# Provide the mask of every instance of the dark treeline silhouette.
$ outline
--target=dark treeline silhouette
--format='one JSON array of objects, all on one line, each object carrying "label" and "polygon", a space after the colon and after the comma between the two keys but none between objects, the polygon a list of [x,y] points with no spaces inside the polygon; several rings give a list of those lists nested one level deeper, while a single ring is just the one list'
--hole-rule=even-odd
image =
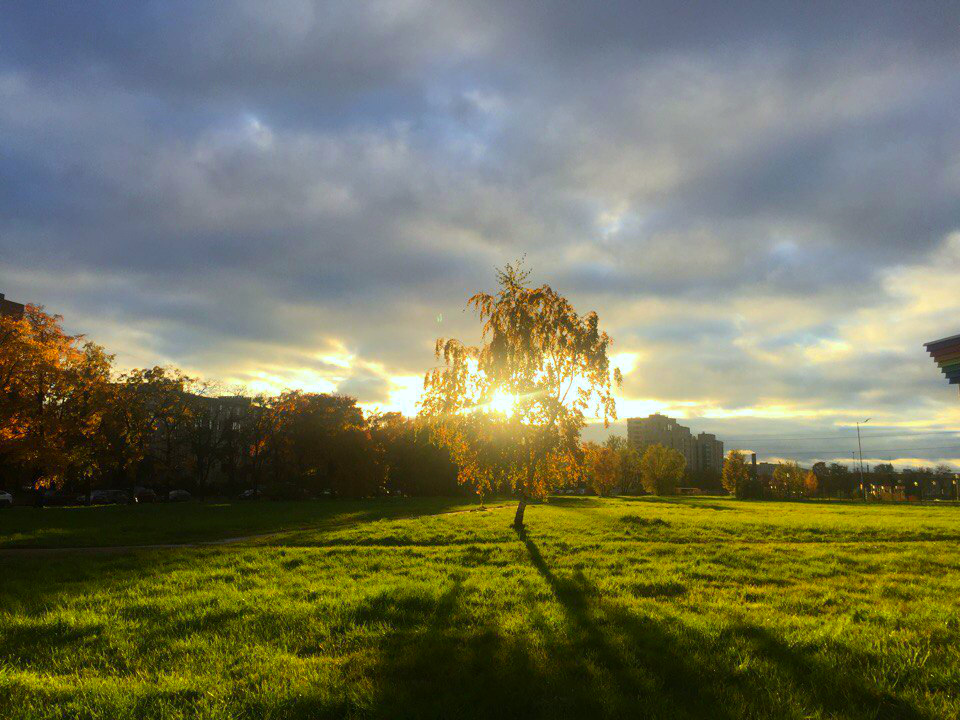
[{"label": "dark treeline silhouette", "polygon": [[762,499],[854,499],[900,501],[957,500],[960,487],[957,474],[946,464],[928,467],[905,468],[899,471],[890,463],[881,463],[869,468],[865,466],[862,475],[857,464],[853,469],[842,463],[817,462],[808,470],[800,468],[797,463],[788,461],[776,465],[772,472],[758,473],[754,478],[747,463],[733,451],[725,462],[725,474],[729,491],[741,498]]},{"label": "dark treeline silhouette", "polygon": [[881,463],[863,471],[863,483],[857,466],[852,470],[844,464],[817,462],[810,471],[816,479],[816,485],[809,488],[810,494],[824,497],[855,498],[862,497],[891,500],[936,500],[957,499],[957,477],[950,466],[943,464],[932,467],[905,468],[898,472],[891,463]]},{"label": "dark treeline silhouette", "polygon": [[60,317],[47,314],[38,306],[28,306],[22,319],[0,318],[0,486],[12,490],[47,488],[80,496],[99,489],[149,488],[162,496],[175,488],[201,495],[232,495],[248,490],[255,496],[295,498],[324,496],[429,495],[463,494],[449,452],[435,443],[425,425],[396,413],[364,415],[353,397],[292,391],[273,396],[221,395],[215,386],[166,366],[115,373],[112,357],[100,346],[63,332]]}]

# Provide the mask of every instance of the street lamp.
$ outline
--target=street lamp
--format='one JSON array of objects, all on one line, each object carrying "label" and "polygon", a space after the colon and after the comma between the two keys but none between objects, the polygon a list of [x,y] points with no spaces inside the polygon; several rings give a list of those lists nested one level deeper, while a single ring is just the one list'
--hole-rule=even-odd
[{"label": "street lamp", "polygon": [[859,460],[859,467],[861,487],[863,495],[863,498],[866,502],[866,490],[864,482],[863,468],[862,449],[860,430],[860,424],[867,424],[871,418],[867,418],[866,420],[856,423],[858,440]]}]

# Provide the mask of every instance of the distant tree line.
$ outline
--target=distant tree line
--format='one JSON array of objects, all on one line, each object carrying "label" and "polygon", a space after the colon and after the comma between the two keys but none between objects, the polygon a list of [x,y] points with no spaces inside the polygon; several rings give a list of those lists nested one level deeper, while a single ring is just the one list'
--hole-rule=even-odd
[{"label": "distant tree line", "polygon": [[643,494],[669,495],[676,494],[682,487],[704,491],[721,490],[721,473],[709,470],[692,470],[686,466],[686,459],[680,451],[657,444],[648,445],[642,453],[621,436],[611,435],[603,445],[588,442],[584,444],[587,460],[585,471],[585,486],[598,495],[607,495],[615,493],[636,495]]},{"label": "distant tree line", "polygon": [[292,391],[273,396],[222,396],[216,387],[168,366],[117,372],[105,348],[63,331],[60,317],[45,313],[41,307],[28,306],[22,319],[0,318],[0,485],[8,489],[51,488],[86,494],[95,489],[149,487],[162,492],[175,487],[203,495],[236,493],[246,489],[283,497],[313,495],[369,496],[400,493],[412,496],[462,493],[449,452],[433,440],[430,431],[419,421],[394,413],[364,415],[353,397]]},{"label": "distant tree line", "polygon": [[[940,464],[933,467],[923,466],[898,470],[890,463],[881,463],[864,468],[862,484],[858,466],[851,468],[843,464],[818,462],[813,465],[810,472],[812,476],[808,494],[823,497],[862,497],[882,499],[926,500],[931,499],[957,499],[957,475],[948,464]],[[817,485],[812,484],[814,477]]]},{"label": "distant tree line", "polygon": [[872,499],[893,500],[957,499],[958,485],[956,473],[946,464],[929,467],[907,468],[897,471],[891,463],[881,463],[863,470],[862,478],[858,466],[853,469],[841,463],[816,462],[809,470],[802,469],[795,461],[780,462],[771,473],[755,475],[743,452],[733,449],[725,459],[722,477],[723,485],[728,492],[742,498],[795,499],[804,498]]},{"label": "distant tree line", "polygon": [[[103,489],[150,488],[161,494],[180,488],[202,496],[233,495],[250,489],[259,495],[281,497],[487,494],[504,490],[496,475],[510,473],[516,464],[517,428],[483,412],[458,416],[457,429],[474,449],[470,464],[479,460],[495,477],[487,486],[470,482],[455,449],[438,434],[436,418],[408,418],[398,413],[364,414],[353,397],[290,391],[274,395],[224,395],[219,387],[171,367],[139,368],[121,372],[114,367],[114,357],[99,345],[63,331],[62,318],[29,305],[22,319],[0,318],[0,489],[52,489],[79,496]],[[657,447],[642,456],[623,437],[611,436],[603,444],[576,441],[566,454],[554,453],[536,481],[554,490],[576,488],[599,495],[653,493],[667,494],[690,479],[678,452]]]},{"label": "distant tree line", "polygon": [[[353,397],[290,391],[271,396],[223,395],[216,386],[167,366],[116,372],[113,356],[96,344],[63,332],[61,318],[29,305],[22,319],[0,318],[0,489],[51,488],[82,494],[98,489],[148,487],[163,493],[175,488],[203,495],[229,495],[248,490],[269,497],[489,494],[511,490],[522,497],[573,489],[598,494],[674,494],[680,488],[721,489],[744,498],[810,498],[955,499],[957,478],[948,466],[897,471],[889,464],[878,464],[863,476],[840,463],[817,463],[808,471],[791,462],[779,464],[770,475],[756,477],[741,451],[730,452],[720,473],[689,471],[681,452],[657,444],[640,452],[621,437],[611,435],[603,444],[579,441],[582,411],[568,417],[554,410],[551,418],[564,420],[555,436],[515,415],[452,412],[436,392],[422,417],[408,418],[398,413],[364,414]],[[606,373],[605,336],[596,334],[595,318],[590,315],[580,345],[589,348],[596,342],[598,379]],[[572,330],[579,321],[565,305]],[[435,376],[432,383],[448,382],[448,376]]]}]

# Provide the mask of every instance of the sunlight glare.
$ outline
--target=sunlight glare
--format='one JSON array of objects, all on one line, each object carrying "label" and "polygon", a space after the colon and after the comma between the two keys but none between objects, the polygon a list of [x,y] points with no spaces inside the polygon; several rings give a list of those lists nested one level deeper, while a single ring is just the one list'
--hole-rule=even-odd
[{"label": "sunlight glare", "polygon": [[487,408],[494,412],[503,414],[508,417],[512,415],[517,402],[516,397],[502,390],[497,390],[493,395],[491,401],[487,404]]}]

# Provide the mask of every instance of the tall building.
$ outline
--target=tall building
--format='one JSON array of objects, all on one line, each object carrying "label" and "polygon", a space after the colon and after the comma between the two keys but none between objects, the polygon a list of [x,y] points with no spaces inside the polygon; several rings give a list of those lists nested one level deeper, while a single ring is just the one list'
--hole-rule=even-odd
[{"label": "tall building", "polygon": [[6,300],[4,294],[0,292],[0,317],[11,317],[15,319],[19,319],[23,317],[25,308],[23,304],[17,303],[12,301]]},{"label": "tall building", "polygon": [[723,442],[716,439],[716,435],[704,433],[694,436],[689,428],[678,424],[676,420],[655,412],[647,418],[631,418],[627,420],[627,428],[628,442],[642,453],[649,445],[658,444],[678,450],[686,460],[688,469],[695,471],[706,470],[721,471],[723,460]]},{"label": "tall building", "polygon": [[716,435],[702,432],[696,437],[696,442],[699,458],[699,470],[713,470],[719,473],[722,469],[724,454],[724,445],[722,441],[717,440]]}]

